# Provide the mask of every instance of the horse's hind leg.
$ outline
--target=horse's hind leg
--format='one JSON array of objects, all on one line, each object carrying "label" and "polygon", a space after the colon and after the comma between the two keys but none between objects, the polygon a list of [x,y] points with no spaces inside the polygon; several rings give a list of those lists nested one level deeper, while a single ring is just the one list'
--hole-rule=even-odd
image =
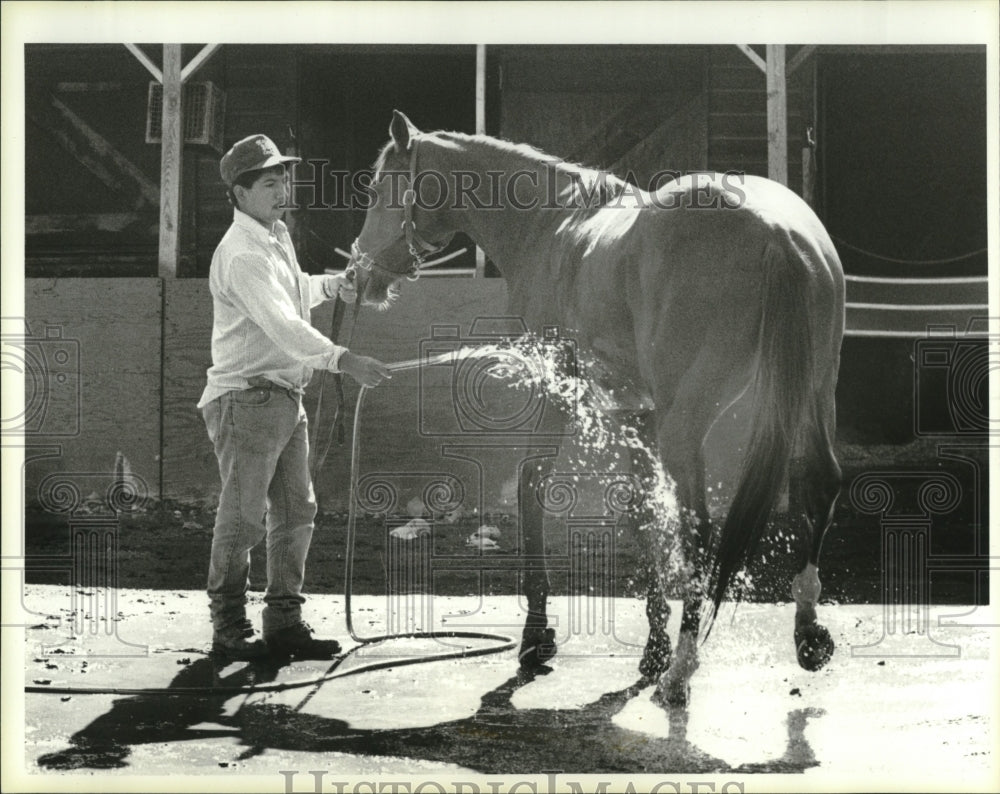
[{"label": "horse's hind leg", "polygon": [[529,670],[536,670],[556,654],[554,629],[547,627],[547,600],[549,592],[549,580],[545,560],[543,529],[544,511],[538,496],[538,488],[545,475],[552,467],[551,461],[540,459],[525,460],[520,470],[518,497],[524,566],[522,591],[527,601],[528,612],[519,653],[520,667]]},{"label": "horse's hind leg", "polygon": [[657,568],[656,554],[651,553],[650,545],[655,537],[656,523],[659,519],[653,499],[648,497],[656,483],[656,439],[650,420],[650,411],[623,413],[619,418],[633,441],[629,448],[631,474],[637,479],[642,498],[628,518],[634,535],[646,548],[641,563],[646,593],[645,609],[649,630],[647,641],[639,666],[642,677],[657,681],[670,665],[672,653],[671,644],[667,631],[670,610]]},{"label": "horse's hind leg", "polygon": [[703,441],[712,420],[706,416],[699,417],[692,413],[671,411],[659,430],[663,462],[674,483],[679,512],[676,523],[676,530],[680,536],[679,548],[665,549],[661,540],[661,552],[680,551],[682,558],[679,564],[665,565],[660,561],[661,574],[672,568],[681,568],[680,572],[685,579],[682,612],[677,644],[668,668],[659,679],[655,697],[671,705],[686,705],[690,697],[690,680],[698,666],[697,642],[704,596],[704,552],[710,541],[711,525],[705,499]]},{"label": "horse's hind leg", "polygon": [[[690,694],[690,680],[698,666],[697,647],[703,602],[706,596],[707,552],[710,546],[712,525],[706,503],[704,441],[717,417],[738,398],[745,387],[748,377],[746,362],[752,360],[751,352],[739,346],[747,344],[746,340],[719,337],[706,342],[677,388],[669,409],[659,421],[657,429],[658,444],[663,465],[674,483],[678,514],[674,524],[680,540],[681,573],[685,581],[682,613],[678,638],[669,667],[658,683],[656,697],[672,705],[687,704]],[[663,570],[678,569],[676,562]]]},{"label": "horse's hind leg", "polygon": [[841,487],[841,471],[833,451],[833,436],[835,432],[834,388],[831,381],[818,394],[814,402],[812,418],[804,435],[804,503],[808,525],[807,537],[802,545],[800,572],[793,578],[792,593],[796,603],[795,631],[794,636],[798,663],[805,669],[813,671],[822,667],[833,656],[834,644],[828,630],[817,622],[816,606],[820,593],[818,564],[823,538],[832,520],[834,506]]}]

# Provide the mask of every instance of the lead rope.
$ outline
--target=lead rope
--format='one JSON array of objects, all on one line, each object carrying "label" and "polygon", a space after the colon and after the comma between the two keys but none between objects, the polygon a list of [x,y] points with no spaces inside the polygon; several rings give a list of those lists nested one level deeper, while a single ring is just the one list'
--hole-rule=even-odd
[{"label": "lead rope", "polygon": [[[310,475],[314,482],[324,463],[332,443],[333,437],[336,432],[339,444],[343,445],[345,438],[344,412],[346,404],[343,387],[343,372],[332,373],[324,368],[321,377],[310,447],[314,452],[310,469]],[[319,441],[320,427],[327,376],[333,374],[335,394],[337,405],[321,450]],[[342,326],[347,305],[338,294],[332,316],[330,339],[336,344]],[[360,302],[356,302],[353,308],[351,324],[347,339],[342,347],[350,348],[360,309]],[[355,279],[355,271],[350,266],[345,272],[349,281],[353,283]]]}]

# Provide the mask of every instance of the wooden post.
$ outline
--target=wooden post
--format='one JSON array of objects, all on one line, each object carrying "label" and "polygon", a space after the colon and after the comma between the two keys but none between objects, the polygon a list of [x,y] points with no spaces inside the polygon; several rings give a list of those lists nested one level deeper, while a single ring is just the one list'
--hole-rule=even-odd
[{"label": "wooden post", "polygon": [[160,278],[176,278],[180,251],[180,193],[182,174],[183,142],[181,44],[163,44],[162,130],[161,157],[159,251],[158,274]]},{"label": "wooden post", "polygon": [[[486,47],[480,43],[476,48],[476,83],[475,92],[476,134],[484,134],[486,126],[485,121],[485,81]],[[485,274],[485,254],[480,247],[476,245],[476,268],[475,277],[482,278]]]},{"label": "wooden post", "polygon": [[787,144],[787,90],[785,70],[785,46],[768,44],[766,48],[766,73],[768,152],[768,177],[784,185],[788,182]]},{"label": "wooden post", "polygon": [[[787,137],[787,89],[785,69],[785,46],[768,44],[766,48],[766,91],[768,142],[768,178],[787,186],[788,182]],[[787,473],[776,503],[777,511],[788,512],[790,503],[790,481]]]}]

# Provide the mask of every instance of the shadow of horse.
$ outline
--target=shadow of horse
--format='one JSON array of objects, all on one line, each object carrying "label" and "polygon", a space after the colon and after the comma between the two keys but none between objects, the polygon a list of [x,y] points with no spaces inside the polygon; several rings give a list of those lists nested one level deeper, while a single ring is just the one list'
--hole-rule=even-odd
[{"label": "shadow of horse", "polygon": [[[70,738],[71,747],[38,758],[41,769],[112,769],[128,767],[131,747],[147,743],[188,742],[225,736],[237,737],[246,749],[235,760],[244,761],[270,750],[346,754],[364,757],[392,757],[453,765],[481,774],[535,774],[547,771],[581,774],[681,772],[686,773],[795,773],[819,765],[804,735],[808,720],[822,716],[822,710],[800,709],[787,714],[787,749],[782,757],[735,766],[700,749],[687,739],[688,708],[677,706],[663,706],[670,724],[667,738],[620,727],[613,718],[653,682],[644,678],[623,689],[605,694],[583,707],[568,709],[518,708],[511,702],[515,692],[535,679],[537,673],[521,671],[484,695],[474,715],[423,727],[373,730],[355,728],[343,719],[302,713],[287,705],[246,698],[235,714],[227,714],[226,704],[234,697],[232,688],[273,679],[274,671],[250,665],[220,679],[210,659],[200,659],[179,673],[168,688],[202,686],[208,674],[225,690],[200,696],[165,694],[139,695],[115,701],[111,709]],[[223,728],[207,730],[193,727],[203,723],[216,723]]]}]

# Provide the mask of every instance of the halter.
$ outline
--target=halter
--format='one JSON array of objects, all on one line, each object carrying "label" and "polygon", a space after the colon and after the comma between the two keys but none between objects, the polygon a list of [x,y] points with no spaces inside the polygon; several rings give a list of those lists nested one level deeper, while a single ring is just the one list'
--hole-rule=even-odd
[{"label": "halter", "polygon": [[[374,269],[394,277],[405,276],[408,280],[415,281],[419,278],[421,269],[427,256],[440,252],[446,245],[437,245],[427,242],[417,231],[413,215],[416,201],[416,193],[412,186],[416,177],[416,160],[419,137],[412,138],[409,168],[410,186],[405,191],[402,197],[404,216],[401,227],[412,261],[409,267],[403,271],[396,271],[379,264],[371,254],[362,251],[357,238],[352,242],[351,249],[352,259],[348,271],[358,267],[367,271]],[[386,250],[392,242],[381,250]]]}]

